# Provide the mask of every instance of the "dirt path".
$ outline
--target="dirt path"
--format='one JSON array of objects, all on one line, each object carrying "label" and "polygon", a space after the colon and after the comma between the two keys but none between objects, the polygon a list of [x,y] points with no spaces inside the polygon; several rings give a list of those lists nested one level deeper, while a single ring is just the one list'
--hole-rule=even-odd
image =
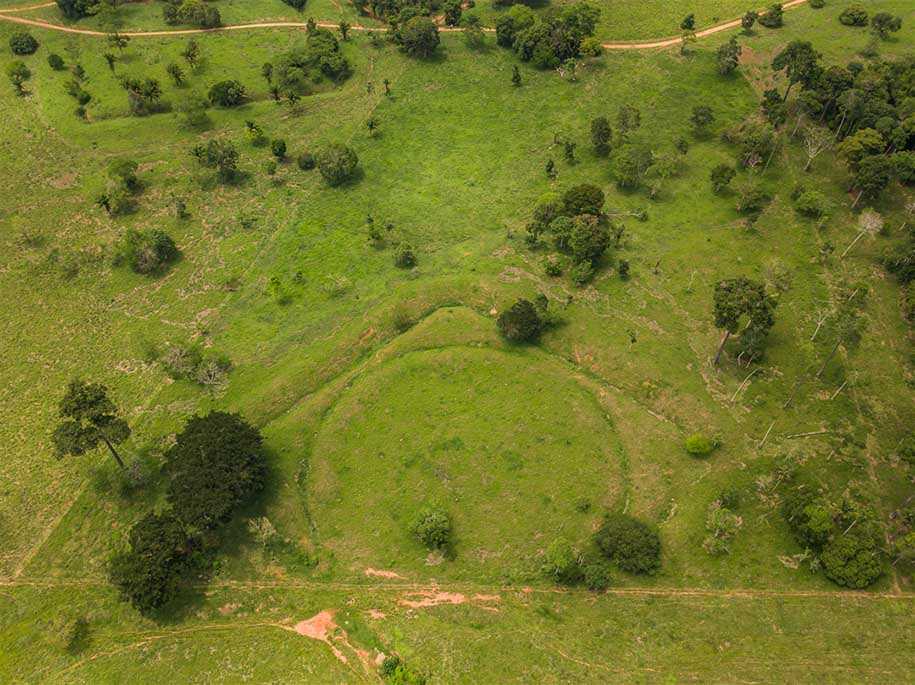
[{"label": "dirt path", "polygon": [[[222,26],[210,29],[198,28],[140,31],[125,31],[120,34],[130,37],[162,37],[257,29],[284,28],[305,29],[305,22],[285,21],[277,22],[257,22]],[[0,10],[0,20],[28,26],[72,34],[101,37],[106,37],[109,33],[91,29],[75,28],[41,20],[17,16],[14,13],[54,6],[55,2]],[[683,40],[679,36],[646,41],[624,41],[602,43],[603,47],[608,50],[639,50],[664,48],[679,45]],[[696,37],[701,38],[741,26],[741,19],[737,18],[696,32]],[[350,29],[356,31],[386,31],[386,27],[370,27],[362,25],[352,25]],[[790,0],[782,5],[785,10],[803,5],[808,0]],[[338,27],[337,23],[326,21],[318,21],[317,26],[333,29]],[[462,32],[462,28],[440,27],[440,32]],[[494,28],[483,28],[485,32],[494,33]]]},{"label": "dirt path", "polygon": [[[200,586],[210,589],[293,589],[376,593],[393,592],[409,596],[420,594],[445,595],[462,595],[492,599],[504,594],[577,595],[593,597],[599,596],[583,588],[539,587],[492,585],[458,582],[445,586],[429,582],[377,582],[286,580],[237,581],[219,581]],[[707,588],[647,587],[615,587],[607,590],[605,595],[625,597],[643,597],[753,599],[826,599],[846,601],[851,600],[892,600],[915,601],[915,592],[879,592],[836,590],[771,590],[748,588],[721,589]],[[103,577],[75,579],[18,577],[0,579],[0,587],[71,588],[109,588],[109,582]]]}]

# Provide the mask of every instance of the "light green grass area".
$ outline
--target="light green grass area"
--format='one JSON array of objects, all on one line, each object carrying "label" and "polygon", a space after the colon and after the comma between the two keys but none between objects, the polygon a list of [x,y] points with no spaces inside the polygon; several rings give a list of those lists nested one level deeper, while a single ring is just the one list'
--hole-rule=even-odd
[{"label": "light green grass area", "polygon": [[[866,596],[841,595],[822,575],[783,558],[803,552],[758,484],[785,455],[798,456],[823,484],[871,493],[885,518],[910,498],[912,474],[894,452],[915,421],[907,338],[896,286],[875,262],[898,233],[906,191],[895,187],[879,205],[889,229],[842,260],[816,259],[825,241],[844,248],[857,234],[843,166],[828,152],[813,167],[833,210],[824,227],[795,214],[788,194],[805,175],[799,146],[785,145],[762,177],[775,199],[749,231],[734,208],[734,197],[711,194],[708,171],[735,155],[716,135],[755,110],[774,53],[795,36],[810,39],[828,62],[857,60],[870,36],[836,22],[844,1],[789,11],[784,29],[745,36],[741,75],[718,77],[713,52],[729,33],[703,40],[690,58],[673,51],[611,53],[581,66],[577,82],[521,65],[522,87],[511,87],[512,53],[493,45],[471,52],[458,35],[444,35],[440,58],[420,63],[356,34],[343,46],[355,74],[338,87],[325,83],[294,110],[271,102],[260,66],[305,39],[298,29],[201,34],[204,63],[181,89],[170,84],[164,66],[178,60],[187,38],[133,38],[116,73],[159,78],[170,106],[224,78],[239,78],[252,97],[238,110],[210,110],[212,125],[202,135],[180,128],[170,111],[136,119],[103,57],[103,40],[33,29],[42,46],[31,58],[27,99],[0,83],[0,300],[0,435],[7,455],[0,462],[0,680],[16,682],[237,681],[336,682],[372,679],[355,650],[397,651],[438,682],[912,681],[913,601],[907,571],[891,568]],[[105,585],[105,561],[136,519],[163,503],[162,473],[141,494],[122,498],[113,485],[116,465],[102,452],[59,463],[51,454],[49,435],[66,381],[76,375],[106,383],[134,428],[124,453],[156,461],[188,415],[211,408],[237,410],[263,430],[273,470],[268,494],[232,525],[211,588],[188,599],[182,615],[160,624],[139,617]],[[597,183],[626,231],[624,241],[585,289],[543,274],[542,256],[524,243],[524,228],[539,197],[581,182]],[[558,592],[536,573],[543,549],[559,534],[581,544],[606,509],[624,509],[660,528],[662,571],[650,578],[614,574],[614,593]],[[642,109],[641,138],[663,153],[682,135],[691,141],[684,172],[667,182],[657,200],[615,189],[606,161],[590,152],[588,122],[627,103]],[[709,365],[719,338],[711,313],[714,282],[737,274],[784,285],[765,359],[753,376],[727,352],[719,369]],[[605,11],[601,37],[632,39],[674,34],[682,14],[694,10],[699,28],[747,9],[722,3],[622,3]],[[809,342],[818,317],[846,283],[867,283],[866,334],[857,353],[837,356],[820,381],[809,378],[828,345]],[[234,361],[227,388],[212,392],[170,377],[146,355],[150,345],[191,341],[225,353]],[[151,279],[111,265],[112,244],[129,228],[164,228],[183,253],[167,274]],[[494,317],[518,297],[545,293],[562,321],[534,348],[507,347],[496,335]],[[110,160],[123,156],[138,160],[144,188],[135,213],[113,220],[94,204]],[[360,178],[335,190],[295,165],[295,154],[337,141],[351,144],[360,157]],[[728,485],[740,489],[743,524],[728,556],[710,557],[702,547],[707,506]],[[425,503],[445,505],[455,520],[456,557],[439,563],[408,535],[408,522]],[[188,152],[201,139],[230,139],[240,148],[243,183],[216,187]],[[247,531],[244,518],[264,515],[317,565],[270,557]],[[288,629],[327,608],[347,632],[346,665],[325,645]],[[86,613],[94,637],[81,656],[67,656],[54,644],[53,618]],[[70,75],[47,67],[49,51],[86,68],[89,122],[79,121],[64,86]],[[226,23],[303,17],[281,3],[220,1]],[[291,157],[271,180],[262,170],[271,153],[245,139],[246,119],[287,142]],[[722,438],[722,447],[706,460],[691,459],[681,445],[695,430]],[[126,6],[125,27],[160,27],[160,2]],[[689,112],[700,103],[714,108],[714,136],[698,140],[690,133]],[[902,31],[880,47],[885,56],[903,55],[915,41],[915,22],[906,17]],[[461,592],[465,603],[412,609],[419,592]],[[411,242],[419,259],[414,271],[394,267],[394,242]],[[352,8],[314,0],[303,15],[335,20]],[[366,215],[393,226],[383,248],[367,241]],[[565,163],[557,134],[577,142],[577,164]],[[176,195],[186,201],[191,218],[175,220],[169,205]],[[874,7],[905,15],[904,0],[875,0]],[[632,263],[632,277],[623,282],[612,267],[620,257]],[[281,305],[269,292],[275,277],[292,300]],[[366,567],[397,573],[400,579],[367,578]],[[1,49],[17,27],[0,21]],[[558,179],[544,175],[546,159],[556,160]],[[799,378],[805,378],[792,406],[783,406]],[[381,128],[370,137],[364,122],[374,114]],[[28,13],[59,20],[54,8]],[[644,223],[625,213],[645,209]]]}]

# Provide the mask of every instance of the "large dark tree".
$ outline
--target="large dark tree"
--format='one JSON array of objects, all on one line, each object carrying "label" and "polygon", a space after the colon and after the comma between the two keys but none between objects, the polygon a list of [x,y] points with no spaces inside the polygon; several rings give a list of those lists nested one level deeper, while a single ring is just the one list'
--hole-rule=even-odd
[{"label": "large dark tree", "polygon": [[158,514],[150,513],[132,527],[129,537],[129,548],[113,555],[109,564],[109,579],[120,591],[123,597],[142,613],[147,614],[162,607],[175,596],[182,578],[191,565],[190,558],[196,544],[186,533],[183,525],[173,513]]},{"label": "large dark tree", "polygon": [[544,323],[536,306],[528,300],[520,299],[510,308],[500,314],[497,321],[497,325],[502,336],[511,342],[520,343],[537,341],[544,327]]},{"label": "large dark tree", "polygon": [[131,432],[127,422],[118,416],[118,409],[108,397],[106,386],[96,383],[88,383],[78,379],[70,382],[67,392],[59,405],[59,413],[62,419],[54,431],[52,437],[57,458],[61,458],[68,455],[79,456],[98,447],[101,443],[105,444],[120,467],[124,469],[124,464],[114,446],[122,443],[130,436]]},{"label": "large dark tree", "polygon": [[403,50],[410,56],[425,58],[431,57],[439,46],[440,40],[437,26],[431,18],[423,16],[417,16],[408,20],[397,32],[399,42]]},{"label": "large dark tree", "polygon": [[725,345],[731,335],[737,332],[742,321],[746,320],[746,326],[742,334],[746,341],[742,347],[754,357],[758,355],[767,334],[774,322],[773,313],[776,303],[766,292],[763,284],[743,277],[719,281],[716,285],[714,293],[714,308],[715,326],[725,332],[716,353],[714,364],[718,363]]},{"label": "large dark tree", "polygon": [[96,4],[95,0],[57,0],[57,4],[63,14],[70,19],[78,19],[87,16],[92,8]]},{"label": "large dark tree", "polygon": [[800,83],[806,87],[815,82],[819,77],[822,69],[819,65],[820,53],[814,50],[810,41],[793,40],[784,49],[775,56],[772,63],[772,69],[777,72],[784,71],[788,79],[788,86],[782,98],[786,101],[791,88],[795,83]]},{"label": "large dark tree", "polygon": [[317,155],[317,164],[319,171],[327,184],[331,186],[338,186],[352,178],[358,165],[358,158],[353,148],[340,144],[330,144]]},{"label": "large dark tree", "polygon": [[657,531],[652,527],[626,514],[611,514],[606,516],[604,521],[594,536],[595,541],[603,554],[615,563],[623,570],[631,573],[648,574],[655,572],[660,566],[661,544]]},{"label": "large dark tree", "polygon": [[204,530],[212,528],[228,520],[235,509],[249,500],[251,496],[263,488],[267,472],[266,458],[262,446],[262,438],[258,430],[243,420],[239,415],[213,410],[208,415],[192,417],[166,454],[170,482],[166,494],[176,516],[191,530]]}]

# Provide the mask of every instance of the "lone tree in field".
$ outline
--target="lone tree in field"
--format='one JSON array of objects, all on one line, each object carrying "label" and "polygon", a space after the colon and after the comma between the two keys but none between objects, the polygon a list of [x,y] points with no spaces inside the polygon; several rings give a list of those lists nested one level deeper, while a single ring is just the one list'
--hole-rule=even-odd
[{"label": "lone tree in field", "polygon": [[545,327],[545,323],[536,305],[526,299],[519,299],[514,305],[500,314],[497,321],[498,328],[502,336],[509,341],[515,343],[524,343],[536,341]]},{"label": "lone tree in field", "polygon": [[62,458],[69,455],[79,456],[98,447],[101,442],[105,444],[120,467],[124,469],[124,463],[114,446],[122,443],[130,436],[131,431],[126,421],[118,416],[118,409],[108,397],[106,386],[95,383],[87,383],[77,379],[70,382],[67,392],[59,406],[59,413],[62,419],[54,431],[52,437],[57,458]]},{"label": "lone tree in field", "polygon": [[167,468],[172,477],[165,495],[177,517],[190,530],[204,531],[227,521],[237,507],[245,503],[264,486],[267,474],[267,465],[260,432],[238,415],[213,410],[208,415],[191,417],[166,454]]},{"label": "lone tree in field", "polygon": [[741,337],[747,341],[742,347],[753,356],[757,356],[769,330],[774,323],[773,312],[776,303],[766,292],[762,283],[752,281],[744,277],[740,277],[733,279],[725,279],[716,284],[714,294],[714,315],[716,329],[725,330],[714,359],[714,364],[717,365],[726,343],[732,334],[736,333],[745,317],[747,322]]}]

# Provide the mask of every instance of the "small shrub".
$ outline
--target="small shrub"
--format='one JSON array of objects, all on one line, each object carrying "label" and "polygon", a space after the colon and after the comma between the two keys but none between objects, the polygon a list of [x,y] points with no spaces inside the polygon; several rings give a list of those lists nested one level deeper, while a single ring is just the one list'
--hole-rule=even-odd
[{"label": "small shrub", "polygon": [[825,0],[809,0],[809,4],[812,8],[816,9],[820,9],[824,7],[826,3]]},{"label": "small shrub", "polygon": [[721,506],[731,510],[735,510],[739,507],[740,501],[740,489],[735,486],[728,486],[721,491],[716,499],[721,503]]},{"label": "small shrub", "polygon": [[279,160],[284,160],[286,157],[286,153],[287,149],[285,141],[282,139],[275,139],[271,141],[271,151],[274,156]]},{"label": "small shrub", "polygon": [[860,4],[854,4],[847,7],[839,16],[840,23],[847,26],[855,26],[862,27],[867,25],[869,20],[868,12]]},{"label": "small shrub", "polygon": [[39,46],[38,42],[29,32],[16,32],[9,38],[9,46],[12,53],[21,56],[34,54],[37,50]]},{"label": "small shrub", "polygon": [[594,266],[589,262],[586,261],[575,264],[570,271],[570,277],[575,286],[582,287],[588,284],[594,275]]},{"label": "small shrub", "polygon": [[163,231],[156,229],[141,231],[129,229],[123,238],[116,254],[115,264],[127,263],[134,272],[142,274],[154,274],[162,271],[180,256],[180,252],[171,237]]},{"label": "small shrub", "polygon": [[443,509],[436,507],[427,507],[421,511],[412,524],[410,532],[417,540],[430,550],[446,550],[451,547],[453,534],[451,518]]},{"label": "small shrub", "polygon": [[320,152],[317,158],[317,166],[326,183],[331,186],[338,186],[346,182],[354,176],[358,163],[358,158],[354,150],[344,145],[338,144],[332,144]]},{"label": "small shrub", "polygon": [[62,615],[53,621],[49,631],[52,640],[61,650],[73,655],[80,653],[88,646],[90,638],[89,623],[84,616],[72,616]]},{"label": "small shrub", "polygon": [[227,107],[234,107],[240,105],[245,98],[246,91],[243,85],[236,80],[224,80],[213,85],[208,94],[209,101],[216,106]]},{"label": "small shrub", "polygon": [[783,7],[781,3],[777,3],[770,6],[768,10],[764,12],[759,16],[758,20],[760,24],[768,28],[779,28],[783,26]]},{"label": "small shrub", "polygon": [[603,554],[621,569],[630,573],[647,574],[655,572],[660,566],[661,543],[657,531],[648,525],[626,514],[617,513],[606,516],[601,526],[595,534],[595,541]]},{"label": "small shrub", "polygon": [[395,253],[394,262],[396,267],[404,269],[411,269],[416,266],[417,260],[412,247],[408,244],[402,242],[398,247]]},{"label": "small shrub", "polygon": [[299,168],[304,171],[314,170],[316,163],[314,155],[309,152],[304,152],[297,157],[297,164]]},{"label": "small shrub", "polygon": [[629,261],[624,259],[620,259],[617,266],[618,274],[622,280],[628,280],[630,276],[630,265]]},{"label": "small shrub", "polygon": [[544,561],[541,567],[541,572],[548,578],[556,583],[566,585],[574,585],[582,579],[582,572],[580,564],[580,556],[573,548],[569,541],[564,538],[558,538],[546,549]]},{"label": "small shrub", "polygon": [[497,325],[500,333],[506,340],[516,343],[532,342],[538,339],[544,328],[544,321],[533,303],[525,299],[520,299],[508,309],[502,312],[497,319]]},{"label": "small shrub", "polygon": [[826,213],[827,201],[823,194],[814,190],[805,190],[795,199],[795,208],[797,212],[803,216],[816,219],[821,218]]},{"label": "small shrub", "polygon": [[425,685],[427,681],[425,676],[410,668],[396,655],[391,655],[384,659],[379,668],[379,674],[384,682],[390,685]]},{"label": "small shrub", "polygon": [[694,433],[686,438],[684,445],[686,452],[694,457],[704,457],[709,455],[716,449],[717,445],[715,440],[711,439],[700,433]]},{"label": "small shrub", "polygon": [[714,500],[707,510],[706,527],[708,534],[703,542],[703,547],[710,555],[717,555],[729,553],[729,544],[742,525],[742,518],[723,506],[720,501]]},{"label": "small shrub", "polygon": [[607,560],[597,557],[585,561],[582,565],[582,571],[583,581],[586,587],[593,592],[602,592],[608,589],[612,582],[612,571],[610,563]]},{"label": "small shrub", "polygon": [[563,265],[561,259],[556,255],[547,255],[542,259],[542,264],[545,274],[551,277],[557,277],[562,275],[563,271]]},{"label": "small shrub", "polygon": [[65,67],[65,62],[57,53],[52,53],[48,55],[47,61],[49,65],[52,69],[56,71],[62,71]]}]

